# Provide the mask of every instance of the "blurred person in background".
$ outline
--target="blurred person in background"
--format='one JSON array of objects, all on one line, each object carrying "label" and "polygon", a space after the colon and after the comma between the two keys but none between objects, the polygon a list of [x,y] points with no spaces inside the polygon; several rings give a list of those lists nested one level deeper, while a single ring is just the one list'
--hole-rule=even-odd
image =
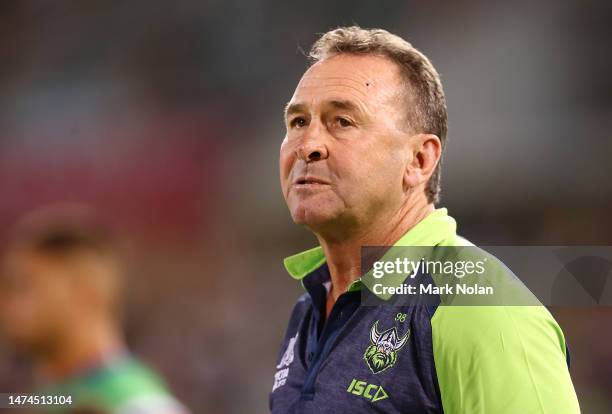
[{"label": "blurred person in background", "polygon": [[43,383],[35,394],[44,395],[70,396],[72,404],[61,407],[46,406],[50,412],[100,412],[112,414],[148,413],[183,414],[188,411],[172,396],[161,378],[131,354],[126,347],[119,321],[123,266],[116,243],[108,230],[95,220],[92,213],[86,208],[77,206],[56,206],[31,213],[21,220],[7,238],[3,246],[0,277],[0,326],[5,337],[18,351],[32,359],[38,379]]},{"label": "blurred person in background", "polygon": [[[363,246],[474,246],[457,234],[457,224],[444,208],[436,208],[440,190],[440,160],[447,129],[446,101],[438,73],[427,58],[406,41],[384,30],[347,27],[327,32],[316,41],[309,53],[313,63],[302,77],[285,111],[286,135],[280,150],[280,175],[282,191],[294,222],[313,232],[321,245],[285,259],[285,269],[307,289],[294,307],[278,358],[269,404],[273,413],[437,413],[458,414],[576,413],[580,411],[568,368],[568,356],[563,332],[544,306],[425,306],[361,305],[361,291],[367,289],[361,274],[361,250]],[[498,284],[516,289],[519,296],[531,297],[529,291],[502,272]],[[516,294],[507,287],[502,294]]]}]

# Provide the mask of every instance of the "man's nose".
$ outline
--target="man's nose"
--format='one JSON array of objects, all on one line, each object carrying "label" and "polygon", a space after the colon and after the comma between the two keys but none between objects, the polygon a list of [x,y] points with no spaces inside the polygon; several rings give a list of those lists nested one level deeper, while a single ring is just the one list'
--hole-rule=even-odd
[{"label": "man's nose", "polygon": [[328,158],[328,149],[324,142],[323,138],[321,135],[322,133],[319,128],[311,126],[308,131],[304,135],[300,144],[296,151],[298,159],[300,159],[308,163],[310,162],[319,161]]}]

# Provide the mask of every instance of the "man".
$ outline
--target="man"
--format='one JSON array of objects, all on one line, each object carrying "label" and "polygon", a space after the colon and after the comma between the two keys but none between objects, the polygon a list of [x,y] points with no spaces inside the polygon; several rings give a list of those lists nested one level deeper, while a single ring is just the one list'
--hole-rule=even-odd
[{"label": "man", "polygon": [[361,265],[362,246],[464,246],[470,243],[456,235],[456,223],[443,208],[436,209],[440,186],[440,161],[447,130],[446,103],[439,76],[428,59],[406,41],[383,30],[346,27],[327,32],[313,45],[310,55],[313,62],[300,81],[285,111],[287,133],[280,150],[280,174],[282,190],[293,220],[316,234],[320,246],[285,259],[285,265],[290,275],[301,281],[307,292],[295,304],[279,357],[269,404],[273,413],[453,413],[460,414],[579,413],[579,407],[566,362],[567,352],[561,329],[543,306],[360,306],[365,285]]},{"label": "man", "polygon": [[118,321],[122,273],[122,265],[114,243],[107,231],[93,220],[91,213],[84,208],[63,206],[35,212],[25,217],[5,241],[0,276],[0,327],[4,335],[16,349],[32,358],[37,376],[46,383],[35,395],[54,395],[63,401],[69,398],[69,403],[56,406],[50,405],[43,407],[51,412],[100,412],[112,414],[144,413],[183,414],[187,412],[170,394],[160,378],[127,351]]}]

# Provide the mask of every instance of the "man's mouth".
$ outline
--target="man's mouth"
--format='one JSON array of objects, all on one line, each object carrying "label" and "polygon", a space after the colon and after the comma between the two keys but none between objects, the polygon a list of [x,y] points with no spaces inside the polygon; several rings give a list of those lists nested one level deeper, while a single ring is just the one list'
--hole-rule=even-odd
[{"label": "man's mouth", "polygon": [[298,187],[307,188],[322,186],[327,186],[331,184],[327,181],[318,177],[308,176],[302,176],[297,178],[293,181],[293,185]]}]

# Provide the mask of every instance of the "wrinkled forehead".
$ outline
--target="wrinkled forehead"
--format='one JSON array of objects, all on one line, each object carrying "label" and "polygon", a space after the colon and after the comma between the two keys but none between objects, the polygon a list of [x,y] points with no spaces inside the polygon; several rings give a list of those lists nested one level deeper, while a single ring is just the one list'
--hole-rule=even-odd
[{"label": "wrinkled forehead", "polygon": [[351,98],[366,103],[381,103],[397,96],[401,88],[399,70],[395,64],[386,58],[373,55],[338,55],[319,62],[310,67],[304,74],[298,84],[292,98],[292,102],[300,101],[311,101],[332,96]]}]

